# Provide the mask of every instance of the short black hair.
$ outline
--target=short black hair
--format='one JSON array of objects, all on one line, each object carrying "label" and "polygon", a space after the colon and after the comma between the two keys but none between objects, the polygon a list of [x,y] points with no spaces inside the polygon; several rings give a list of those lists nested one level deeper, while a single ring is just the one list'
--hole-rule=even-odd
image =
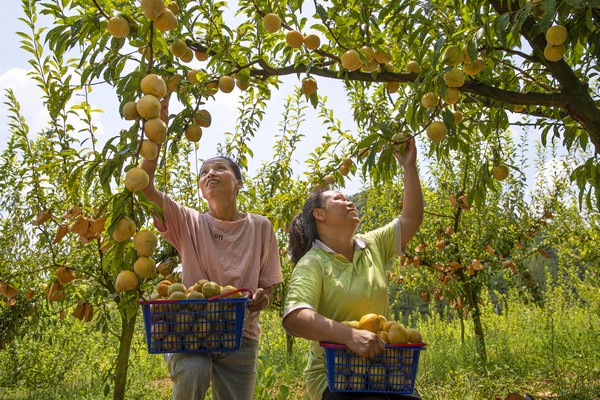
[{"label": "short black hair", "polygon": [[201,165],[200,169],[201,171],[203,165],[208,161],[216,159],[222,159],[224,160],[229,164],[232,169],[237,180],[242,181],[243,181],[241,170],[241,169],[237,162],[232,159],[231,157],[224,155],[215,155],[217,156],[210,157],[203,161],[202,165]]}]

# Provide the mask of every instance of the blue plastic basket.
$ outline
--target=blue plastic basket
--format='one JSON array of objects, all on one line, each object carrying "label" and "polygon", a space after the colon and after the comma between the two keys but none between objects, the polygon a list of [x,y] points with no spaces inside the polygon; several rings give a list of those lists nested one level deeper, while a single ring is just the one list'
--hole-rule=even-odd
[{"label": "blue plastic basket", "polygon": [[142,307],[148,349],[148,353],[215,352],[226,352],[238,350],[240,346],[243,329],[249,298],[220,298],[216,297],[209,299],[139,301]]},{"label": "blue plastic basket", "polygon": [[319,343],[324,350],[324,358],[327,375],[329,390],[333,392],[363,392],[408,394],[413,393],[420,352],[426,349],[425,344],[386,345],[385,350],[373,359],[366,359],[350,351],[344,345],[328,343]]}]

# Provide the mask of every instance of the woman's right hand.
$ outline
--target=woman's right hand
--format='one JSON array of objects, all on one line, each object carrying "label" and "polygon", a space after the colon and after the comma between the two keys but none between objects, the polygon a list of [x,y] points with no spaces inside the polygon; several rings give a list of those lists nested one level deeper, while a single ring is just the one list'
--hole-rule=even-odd
[{"label": "woman's right hand", "polygon": [[352,335],[350,339],[347,343],[344,343],[350,350],[364,358],[369,358],[371,359],[380,354],[385,348],[385,342],[376,334],[367,330],[353,329]]}]

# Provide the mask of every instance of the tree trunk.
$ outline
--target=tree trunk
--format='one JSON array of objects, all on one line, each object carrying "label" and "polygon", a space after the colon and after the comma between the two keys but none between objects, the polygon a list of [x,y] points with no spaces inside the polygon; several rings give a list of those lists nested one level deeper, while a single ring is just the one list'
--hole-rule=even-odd
[{"label": "tree trunk", "polygon": [[287,356],[289,359],[292,355],[293,351],[294,337],[286,333],[287,352]]},{"label": "tree trunk", "polygon": [[119,348],[115,370],[114,382],[115,386],[113,400],[124,400],[125,398],[130,351],[137,318],[137,314],[134,314],[128,321],[127,316],[124,312],[121,312],[121,322],[122,322],[120,343],[119,344]]},{"label": "tree trunk", "polygon": [[477,349],[480,360],[484,363],[487,361],[486,347],[485,342],[485,338],[481,318],[481,311],[479,303],[476,302],[472,311],[472,316],[474,324]]},{"label": "tree trunk", "polygon": [[477,351],[480,361],[484,363],[487,361],[486,349],[484,332],[481,317],[481,309],[478,300],[479,296],[477,288],[471,283],[467,283],[465,286],[466,304],[469,306],[474,324],[475,335]]}]

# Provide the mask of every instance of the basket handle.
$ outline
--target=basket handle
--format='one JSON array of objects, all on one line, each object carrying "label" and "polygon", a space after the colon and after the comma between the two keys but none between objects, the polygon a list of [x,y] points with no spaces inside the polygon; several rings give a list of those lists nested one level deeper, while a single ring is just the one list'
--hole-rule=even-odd
[{"label": "basket handle", "polygon": [[207,299],[209,301],[211,301],[226,297],[236,293],[246,292],[249,293],[249,299],[252,299],[252,291],[248,288],[242,288],[238,289],[220,294]]}]

